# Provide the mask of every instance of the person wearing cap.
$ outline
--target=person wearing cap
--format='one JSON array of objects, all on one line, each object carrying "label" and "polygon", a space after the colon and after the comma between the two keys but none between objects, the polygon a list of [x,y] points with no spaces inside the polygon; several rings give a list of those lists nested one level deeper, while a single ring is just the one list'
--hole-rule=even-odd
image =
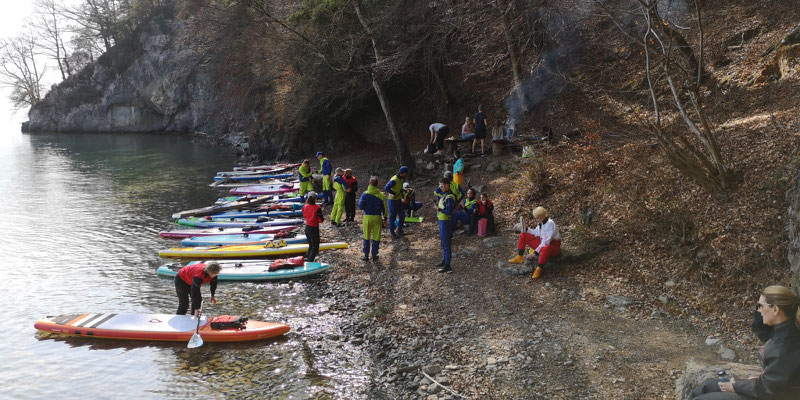
[{"label": "person wearing cap", "polygon": [[518,255],[508,261],[511,263],[523,263],[525,259],[523,255],[526,246],[530,246],[532,250],[527,258],[538,257],[537,266],[533,272],[532,279],[538,279],[542,273],[542,269],[550,257],[558,256],[561,251],[561,237],[558,229],[554,221],[548,217],[547,210],[540,206],[533,209],[533,215],[537,222],[537,226],[524,232],[520,233],[517,246]]},{"label": "person wearing cap", "polygon": [[307,262],[313,262],[315,258],[319,253],[320,235],[319,225],[324,221],[321,207],[316,203],[317,194],[313,191],[308,193],[306,200],[306,204],[302,207],[302,214],[305,220],[305,233],[308,244],[308,250],[305,257]]},{"label": "person wearing cap", "polygon": [[320,174],[323,175],[322,181],[322,185],[323,191],[322,193],[323,205],[328,205],[333,203],[332,186],[332,177],[331,175],[333,171],[331,162],[324,156],[322,151],[316,153],[316,157],[320,162]]},{"label": "person wearing cap", "polygon": [[333,208],[331,216],[331,223],[335,226],[339,226],[341,223],[341,217],[344,210],[345,194],[345,190],[347,183],[343,177],[344,171],[342,168],[337,167],[335,171],[335,177],[333,183],[333,187],[336,192],[335,198],[333,204]]},{"label": "person wearing cap", "polygon": [[[389,227],[392,238],[395,239],[404,234],[403,227],[405,217],[404,208],[402,203],[403,193],[403,184],[408,174],[408,166],[403,166],[399,168],[398,173],[389,180],[385,186],[384,191],[388,199],[389,219]],[[394,232],[397,228],[397,233]]]},{"label": "person wearing cap", "polygon": [[304,159],[298,171],[299,175],[299,180],[300,188],[299,193],[300,197],[304,197],[307,193],[313,190],[313,180],[312,173],[310,167],[310,162],[308,159]]},{"label": "person wearing cap", "polygon": [[378,178],[374,176],[370,178],[368,189],[361,195],[358,205],[359,209],[364,210],[364,215],[362,219],[362,223],[364,235],[363,250],[364,255],[361,260],[367,261],[371,252],[373,261],[377,261],[380,244],[381,232],[382,225],[386,223],[388,211],[386,196],[377,188],[378,184]]},{"label": "person wearing cap", "polygon": [[413,212],[419,210],[422,206],[422,202],[415,202],[415,192],[413,188],[411,188],[410,183],[406,182],[403,185],[403,197],[402,201],[404,210],[409,210],[409,216],[413,216]]},{"label": "person wearing cap", "polygon": [[439,186],[442,194],[437,203],[437,215],[439,228],[440,240],[443,253],[443,258],[441,262],[435,266],[440,268],[438,272],[443,273],[452,271],[451,265],[452,249],[453,223],[452,217],[454,213],[457,204],[454,196],[450,189],[450,181],[446,178],[441,178]]},{"label": "person wearing cap", "polygon": [[354,222],[356,203],[356,196],[358,189],[358,181],[353,175],[353,170],[349,168],[345,170],[343,178],[347,184],[345,191],[345,221]]}]

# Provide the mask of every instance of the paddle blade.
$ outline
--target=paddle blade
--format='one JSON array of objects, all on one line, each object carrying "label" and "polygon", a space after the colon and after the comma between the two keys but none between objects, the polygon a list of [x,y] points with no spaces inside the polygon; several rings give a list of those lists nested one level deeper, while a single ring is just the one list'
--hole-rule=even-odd
[{"label": "paddle blade", "polygon": [[203,341],[201,337],[197,331],[192,335],[192,336],[190,340],[187,345],[188,348],[195,348],[199,347],[203,345]]}]

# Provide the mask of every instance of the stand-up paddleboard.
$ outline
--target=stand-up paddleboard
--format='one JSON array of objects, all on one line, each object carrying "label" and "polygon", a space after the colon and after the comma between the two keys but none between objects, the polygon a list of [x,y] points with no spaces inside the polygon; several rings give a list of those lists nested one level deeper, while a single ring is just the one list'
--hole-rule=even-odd
[{"label": "stand-up paddleboard", "polygon": [[[263,242],[271,241],[276,239],[274,234],[240,234],[238,235],[224,235],[202,236],[188,238],[181,240],[181,245],[185,247],[210,246],[224,246],[248,244],[257,244]],[[276,238],[284,241],[288,244],[306,243],[307,239],[305,235],[298,235],[294,237],[290,237]]]},{"label": "stand-up paddleboard", "polygon": [[404,222],[415,223],[421,223],[424,219],[424,217],[410,217],[406,216],[404,219]]},{"label": "stand-up paddleboard", "polygon": [[250,196],[259,195],[282,194],[295,192],[300,190],[299,182],[299,183],[275,185],[277,184],[263,185],[253,185],[233,188],[229,191],[233,195],[252,195]]},{"label": "stand-up paddleboard", "polygon": [[206,217],[216,221],[231,220],[243,221],[254,220],[260,217],[268,217],[281,218],[298,217],[302,215],[302,210],[278,211],[268,210],[266,211],[238,212],[211,215]]},{"label": "stand-up paddleboard", "polygon": [[254,220],[244,220],[240,221],[236,220],[232,221],[228,220],[223,221],[213,220],[207,220],[203,218],[190,217],[188,218],[183,218],[176,221],[178,225],[200,228],[241,228],[247,226],[281,226],[300,225],[304,223],[303,219],[269,219],[266,221],[258,222],[258,219]]},{"label": "stand-up paddleboard", "polygon": [[214,214],[226,211],[239,209],[249,207],[255,207],[271,200],[275,197],[267,195],[266,196],[254,197],[247,196],[235,199],[231,201],[206,207],[190,210],[183,211],[173,214],[171,218],[183,218],[193,216],[202,216]]},{"label": "stand-up paddleboard", "polygon": [[254,175],[275,174],[287,171],[292,167],[284,166],[271,166],[263,169],[251,170],[218,171],[215,176],[241,176]]},{"label": "stand-up paddleboard", "polygon": [[169,239],[181,239],[199,236],[230,235],[243,234],[265,234],[276,233],[285,230],[290,230],[297,229],[299,226],[266,226],[264,227],[254,226],[239,228],[216,228],[194,229],[181,229],[170,231],[163,231],[159,233],[161,237]]},{"label": "stand-up paddleboard", "polygon": [[[226,281],[267,281],[299,278],[316,274],[326,271],[331,267],[330,264],[311,262],[306,262],[302,265],[289,269],[278,269],[274,271],[268,271],[273,261],[263,260],[228,260],[220,262],[221,270],[217,280]],[[182,266],[179,262],[160,266],[156,273],[161,276],[174,277]]]},{"label": "stand-up paddleboard", "polygon": [[[284,194],[276,195],[272,195],[272,200],[267,201],[266,203],[286,203],[303,202],[304,200],[303,198],[293,193],[286,193]],[[250,196],[226,196],[228,197],[219,198],[214,204],[222,204],[227,202],[236,201],[239,199],[248,197]]]},{"label": "stand-up paddleboard", "polygon": [[213,178],[215,181],[220,180],[246,181],[256,181],[264,179],[274,179],[289,178],[295,175],[292,173],[286,173],[282,174],[264,174],[246,175],[242,175],[220,176],[218,175]]},{"label": "stand-up paddleboard", "polygon": [[[49,316],[36,322],[33,326],[39,330],[64,335],[70,335],[97,338],[160,341],[177,341],[188,342],[197,328],[197,320],[188,315],[117,313],[85,313],[54,316]],[[210,320],[205,316],[201,316],[199,333],[204,342],[229,342],[246,341],[270,338],[282,335],[290,330],[289,325],[250,320],[246,321],[243,329],[213,329],[210,325],[220,316]]]},{"label": "stand-up paddleboard", "polygon": [[293,168],[299,167],[302,163],[277,163],[279,164],[267,165],[252,166],[240,167],[233,167],[234,171],[253,171],[264,170],[279,167],[283,167],[288,169]]},{"label": "stand-up paddleboard", "polygon": [[[160,257],[169,258],[205,259],[226,258],[246,258],[279,256],[293,254],[302,254],[307,252],[308,248],[308,244],[289,244],[279,247],[269,247],[275,246],[276,240],[263,245],[247,245],[215,247],[210,247],[206,246],[196,247],[172,248],[168,250],[163,250],[158,253]],[[331,243],[320,243],[319,251],[348,248],[348,244],[344,242],[333,242]]]}]

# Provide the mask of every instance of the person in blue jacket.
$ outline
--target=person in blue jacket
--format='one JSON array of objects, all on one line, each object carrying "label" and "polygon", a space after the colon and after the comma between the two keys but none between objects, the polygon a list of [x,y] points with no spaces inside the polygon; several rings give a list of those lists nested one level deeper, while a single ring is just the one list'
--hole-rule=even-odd
[{"label": "person in blue jacket", "polygon": [[380,244],[382,221],[384,225],[387,220],[387,209],[386,198],[377,187],[378,183],[378,178],[373,176],[370,179],[368,188],[361,196],[357,207],[365,212],[362,219],[362,223],[364,235],[363,250],[364,255],[361,260],[367,261],[371,252],[373,261],[377,261]]},{"label": "person in blue jacket", "polygon": [[450,180],[444,177],[440,182],[439,188],[442,194],[437,203],[437,214],[439,226],[439,230],[441,245],[443,252],[443,258],[441,262],[435,266],[440,267],[438,272],[443,273],[452,271],[451,265],[453,226],[453,222],[452,218],[457,204],[455,197],[451,192],[450,187]]},{"label": "person in blue jacket", "polygon": [[320,174],[323,175],[322,181],[323,193],[323,205],[328,205],[333,204],[334,201],[332,193],[333,185],[332,173],[333,171],[331,162],[324,155],[322,151],[316,153],[316,158],[320,160]]},{"label": "person in blue jacket", "polygon": [[[453,175],[451,171],[446,171],[443,176],[450,182],[450,191],[455,197],[457,208],[461,200],[464,196],[464,191],[460,185],[453,181]],[[443,192],[440,188],[436,188],[434,192],[436,202],[434,205],[438,204],[438,201],[441,197]]]},{"label": "person in blue jacket", "polygon": [[[408,166],[403,166],[399,168],[398,173],[389,180],[384,188],[388,201],[389,227],[392,238],[396,239],[405,234],[403,227],[405,217],[404,208],[402,203],[403,195],[403,185],[408,173]],[[397,233],[394,232],[397,228]]]}]

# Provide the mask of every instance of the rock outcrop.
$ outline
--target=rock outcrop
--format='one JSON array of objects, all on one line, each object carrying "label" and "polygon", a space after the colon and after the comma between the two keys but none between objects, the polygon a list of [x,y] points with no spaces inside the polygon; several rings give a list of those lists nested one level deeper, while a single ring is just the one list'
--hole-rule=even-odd
[{"label": "rock outcrop", "polygon": [[28,122],[23,125],[23,131],[72,132],[165,132],[184,133],[196,131],[213,132],[242,131],[242,126],[231,126],[227,123],[241,118],[226,119],[220,116],[221,108],[213,88],[217,78],[196,53],[190,38],[183,34],[185,23],[174,17],[174,8],[161,7],[127,39],[120,42],[95,62],[52,89],[42,101],[30,110]]}]

